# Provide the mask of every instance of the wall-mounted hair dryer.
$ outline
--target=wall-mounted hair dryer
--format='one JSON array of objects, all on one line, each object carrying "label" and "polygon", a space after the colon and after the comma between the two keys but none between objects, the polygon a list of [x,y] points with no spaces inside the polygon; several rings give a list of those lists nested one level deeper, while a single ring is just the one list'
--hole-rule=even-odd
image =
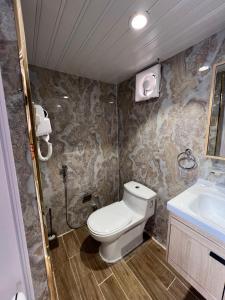
[{"label": "wall-mounted hair dryer", "polygon": [[[40,105],[34,104],[35,114],[35,121],[36,129],[37,143],[38,157],[41,161],[45,161],[49,160],[52,154],[52,145],[49,141],[49,134],[52,132],[50,120],[48,117],[48,114],[46,110]],[[48,151],[46,156],[45,157],[43,156],[42,155],[40,148],[40,139],[42,139],[45,143],[46,141]]]}]

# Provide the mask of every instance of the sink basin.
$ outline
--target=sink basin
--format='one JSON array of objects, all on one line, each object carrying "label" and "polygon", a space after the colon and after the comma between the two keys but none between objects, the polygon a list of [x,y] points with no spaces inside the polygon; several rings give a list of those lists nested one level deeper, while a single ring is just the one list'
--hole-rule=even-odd
[{"label": "sink basin", "polygon": [[193,200],[193,201],[190,205],[190,210],[191,210],[197,215],[201,216],[202,218],[214,223],[218,226],[220,226],[225,229],[225,198],[220,197],[216,197],[215,195],[200,194],[197,198]]},{"label": "sink basin", "polygon": [[195,184],[168,202],[167,205],[168,210],[176,215],[193,224],[197,226],[204,231],[213,236],[225,242],[225,186],[219,185],[206,180],[200,179]]}]

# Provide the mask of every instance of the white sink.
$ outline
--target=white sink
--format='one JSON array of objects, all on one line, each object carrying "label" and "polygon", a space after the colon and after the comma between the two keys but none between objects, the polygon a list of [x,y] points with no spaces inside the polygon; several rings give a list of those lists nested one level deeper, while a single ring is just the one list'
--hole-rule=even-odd
[{"label": "white sink", "polygon": [[203,179],[199,179],[196,184],[195,184],[168,202],[167,205],[168,210],[187,221],[197,226],[201,229],[221,240],[225,242],[225,186],[219,185]]}]

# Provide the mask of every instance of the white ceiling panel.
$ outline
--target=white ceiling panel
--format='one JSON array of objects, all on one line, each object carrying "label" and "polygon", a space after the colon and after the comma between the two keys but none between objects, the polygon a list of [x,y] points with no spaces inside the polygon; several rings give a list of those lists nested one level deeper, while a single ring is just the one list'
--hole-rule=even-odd
[{"label": "white ceiling panel", "polygon": [[[117,83],[128,78],[149,65],[156,62],[157,58],[164,60],[189,47],[225,27],[225,4],[223,0],[97,0],[21,0],[23,10],[29,62],[34,65],[100,80],[107,82]],[[133,14],[144,11],[148,11],[150,16],[148,25],[143,31],[134,31],[129,28],[129,19]]]},{"label": "white ceiling panel", "polygon": [[[146,34],[146,38],[139,40],[136,45],[130,45],[131,49],[129,56],[126,55],[126,51],[119,53],[118,57],[114,57],[114,64],[106,70],[102,76],[109,76],[116,73],[114,71],[120,69],[121,78],[122,72],[125,73],[129,70],[121,70],[121,66],[132,66],[131,73],[132,74],[136,68],[139,69],[143,68],[153,61],[157,61],[157,58],[164,60],[171,57],[170,51],[168,45],[173,48],[171,52],[175,54],[185,49],[190,46],[190,40],[193,39],[193,44],[204,38],[209,36],[215,32],[215,27],[213,25],[217,18],[216,17],[219,11],[221,13],[223,6],[224,0],[220,0],[212,2],[211,0],[195,0],[195,9],[188,9],[186,1],[181,1],[177,7],[165,16],[158,26],[148,34]],[[176,19],[177,10],[183,17],[172,24],[172,20]],[[195,36],[199,36],[199,31],[201,29],[200,39],[196,41]],[[224,24],[222,18],[218,19],[219,23]],[[170,23],[171,28],[170,32],[166,29]],[[207,23],[211,25],[201,30],[203,26],[207,26]],[[201,13],[204,17],[202,18],[197,18]],[[213,22],[211,20],[213,14]],[[181,48],[177,46],[181,44]],[[220,30],[221,26],[217,28]],[[199,28],[196,33],[196,29]],[[203,37],[203,31],[205,34]],[[116,78],[115,74],[113,78]],[[100,69],[101,65],[99,65]]]},{"label": "white ceiling panel", "polygon": [[41,11],[39,23],[38,34],[36,38],[37,39],[36,46],[36,50],[34,60],[35,64],[42,66],[46,65],[45,64],[46,58],[47,58],[49,54],[48,50],[51,49],[52,41],[53,40],[56,33],[56,30],[58,26],[58,23],[61,17],[64,5],[65,5],[66,0],[49,0],[47,1],[41,1]]},{"label": "white ceiling panel", "polygon": [[88,2],[84,0],[67,0],[61,20],[60,26],[59,26],[57,34],[55,38],[54,44],[52,48],[51,54],[48,59],[47,66],[51,69],[55,69],[58,63],[63,56],[69,45],[73,37],[76,33],[77,28],[78,28],[87,8]]},{"label": "white ceiling panel", "polygon": [[63,57],[58,63],[57,67],[63,66],[63,68],[69,68],[73,59],[76,53],[75,60],[76,60],[79,54],[79,50],[83,48],[100,25],[104,16],[110,8],[114,0],[91,0],[82,19],[79,26],[74,34],[70,44]]},{"label": "white ceiling panel", "polygon": [[[135,1],[136,0],[123,0],[125,1],[118,0],[114,0],[111,9],[107,11],[107,12],[103,17],[101,24],[101,25],[92,35],[88,41],[88,43],[84,44],[82,48],[79,49],[79,60],[76,60],[77,53],[72,53],[72,58],[74,62],[72,66],[70,66],[71,70],[72,73],[74,69],[78,70],[80,65],[85,64],[87,58],[89,58],[93,52],[96,52],[98,46],[101,45],[110,37],[112,38],[113,31],[115,27],[119,22],[121,18],[129,9]],[[121,35],[121,28],[119,31]]]},{"label": "white ceiling panel", "polygon": [[[141,0],[137,1],[129,1],[130,3],[133,2],[133,3],[122,15],[120,10],[117,11],[117,15],[115,17],[113,25],[110,31],[104,38],[101,42],[97,44],[95,48],[91,52],[88,50],[87,54],[83,56],[83,60],[78,59],[77,64],[70,67],[71,68],[70,72],[74,73],[74,69],[78,70],[82,73],[81,67],[82,63],[91,65],[91,63],[98,64],[98,61],[102,59],[106,54],[108,55],[113,49],[115,50],[118,45],[122,44],[125,39],[131,32],[128,25],[130,17],[139,11],[146,11],[156,4],[157,0]],[[137,36],[142,33],[139,31],[133,31],[132,34]],[[86,49],[89,49],[89,43],[86,45]],[[120,1],[120,3],[125,1]],[[118,18],[118,13],[120,15]]]},{"label": "white ceiling panel", "polygon": [[[98,64],[104,65],[106,61],[113,61],[114,65],[114,60],[118,57],[123,50],[127,53],[132,50],[132,45],[137,45],[138,41],[146,36],[149,31],[154,28],[155,23],[157,23],[163,15],[164,15],[180,2],[180,0],[172,0],[168,1],[158,1],[150,10],[150,18],[148,27],[143,31],[135,31],[129,30],[128,26],[130,15],[135,14],[135,10],[125,18],[125,23],[123,27],[128,28],[124,34],[119,38],[114,41],[110,40],[111,44],[104,49],[104,44],[102,49],[101,47],[95,57],[91,57],[87,62],[89,63],[89,67],[92,68],[92,66],[95,68],[101,66]],[[142,9],[142,11],[148,10],[149,6]],[[149,2],[148,0],[144,2]]]},{"label": "white ceiling panel", "polygon": [[[35,35],[35,21],[37,13],[37,0],[23,0],[22,4],[23,12],[23,17],[26,35],[26,43],[28,55],[28,60],[32,62],[33,60],[34,37]],[[25,12],[27,11],[28,13]]]}]

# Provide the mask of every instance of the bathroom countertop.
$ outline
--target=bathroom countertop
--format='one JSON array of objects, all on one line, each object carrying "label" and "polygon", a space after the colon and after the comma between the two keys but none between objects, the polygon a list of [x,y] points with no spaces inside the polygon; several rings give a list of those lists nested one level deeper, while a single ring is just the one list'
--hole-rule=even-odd
[{"label": "bathroom countertop", "polygon": [[225,186],[216,184],[207,180],[199,179],[195,184],[177,196],[170,200],[167,204],[167,209],[174,214],[188,222],[196,226],[200,229],[204,231],[208,234],[218,239],[223,242],[225,242]]}]

